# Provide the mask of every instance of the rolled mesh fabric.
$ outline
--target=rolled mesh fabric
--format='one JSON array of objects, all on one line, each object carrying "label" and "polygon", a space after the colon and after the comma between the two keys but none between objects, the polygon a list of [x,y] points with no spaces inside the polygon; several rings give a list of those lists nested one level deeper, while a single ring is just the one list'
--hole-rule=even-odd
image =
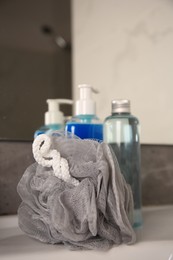
[{"label": "rolled mesh fabric", "polygon": [[132,192],[130,187],[125,181],[121,172],[116,158],[107,144],[91,140],[84,140],[67,137],[63,135],[51,135],[51,148],[56,150],[68,161],[69,169],[71,176],[79,180],[79,185],[75,186],[70,183],[64,181],[55,176],[51,167],[44,167],[36,163],[28,167],[22,177],[18,185],[18,192],[22,200],[22,202],[18,210],[19,227],[28,235],[43,242],[53,244],[58,244],[62,243],[71,249],[107,249],[114,245],[118,245],[122,243],[131,244],[135,242],[135,234],[131,224],[132,220],[133,204]]}]

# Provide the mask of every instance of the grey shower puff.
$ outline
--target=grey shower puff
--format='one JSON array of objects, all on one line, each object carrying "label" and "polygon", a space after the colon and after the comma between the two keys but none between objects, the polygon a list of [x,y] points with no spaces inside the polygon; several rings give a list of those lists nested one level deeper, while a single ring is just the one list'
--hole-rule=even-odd
[{"label": "grey shower puff", "polygon": [[18,192],[22,200],[22,202],[18,210],[19,224],[20,228],[30,236],[45,243],[58,244],[62,243],[72,249],[107,249],[114,245],[118,245],[122,243],[131,244],[135,242],[135,234],[131,225],[133,206],[132,192],[129,186],[125,181],[120,171],[116,158],[107,144],[89,140],[74,139],[63,136],[51,136],[52,144],[52,149],[56,149],[68,162],[71,176],[79,180],[79,185],[75,186],[60,179],[53,174],[53,169],[39,165],[36,163],[27,168],[18,185]]}]

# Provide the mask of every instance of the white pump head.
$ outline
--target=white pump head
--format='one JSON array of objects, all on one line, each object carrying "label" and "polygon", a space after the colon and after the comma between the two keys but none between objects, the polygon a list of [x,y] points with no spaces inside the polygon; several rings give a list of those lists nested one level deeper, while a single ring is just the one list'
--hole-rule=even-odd
[{"label": "white pump head", "polygon": [[99,92],[90,85],[86,84],[83,84],[78,86],[80,90],[80,99],[76,101],[76,115],[94,115],[96,112],[96,106],[95,101],[92,100],[92,91],[93,93],[97,93]]},{"label": "white pump head", "polygon": [[47,99],[48,106],[48,110],[45,114],[45,125],[54,124],[64,124],[64,116],[63,112],[59,110],[60,103],[61,104],[68,104],[72,105],[73,103],[73,101],[72,100],[64,99]]}]

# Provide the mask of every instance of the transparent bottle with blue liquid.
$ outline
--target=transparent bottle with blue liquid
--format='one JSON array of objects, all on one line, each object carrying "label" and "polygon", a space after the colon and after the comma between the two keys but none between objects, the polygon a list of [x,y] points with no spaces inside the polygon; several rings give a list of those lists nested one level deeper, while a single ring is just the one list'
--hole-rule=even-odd
[{"label": "transparent bottle with blue liquid", "polygon": [[104,122],[103,137],[104,141],[110,145],[116,156],[122,173],[125,179],[132,189],[134,202],[134,228],[142,226],[141,198],[141,179],[140,168],[141,162],[140,147],[139,126],[139,122],[137,118],[130,113],[130,100],[112,100],[112,115],[106,118]]},{"label": "transparent bottle with blue liquid", "polygon": [[103,125],[100,121],[98,117],[96,115],[96,105],[94,101],[92,99],[92,92],[94,93],[98,93],[93,87],[87,84],[83,84],[78,86],[80,90],[80,99],[76,101],[75,111],[75,115],[68,123],[67,121],[65,129],[67,132],[71,132],[72,136],[75,135],[81,138],[82,139],[90,139],[99,140],[97,141],[103,140]]},{"label": "transparent bottle with blue liquid", "polygon": [[35,131],[34,136],[35,139],[38,135],[46,133],[49,131],[54,130],[52,131],[59,130],[64,130],[65,126],[65,119],[64,114],[61,110],[60,112],[60,106],[61,104],[65,104],[72,105],[73,103],[73,101],[68,99],[47,99],[46,101],[48,105],[48,110],[44,115],[44,122],[45,124]]}]

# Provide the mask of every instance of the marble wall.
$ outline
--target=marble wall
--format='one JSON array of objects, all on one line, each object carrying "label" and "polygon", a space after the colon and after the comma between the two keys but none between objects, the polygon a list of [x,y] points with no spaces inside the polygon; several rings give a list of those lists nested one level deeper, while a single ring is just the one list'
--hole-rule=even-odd
[{"label": "marble wall", "polygon": [[87,0],[83,1],[79,0],[72,0],[72,17],[73,53],[73,78],[74,94],[75,100],[78,96],[78,91],[76,87],[79,83],[89,83],[95,86],[101,93],[94,97],[97,102],[97,114],[103,119],[110,114],[111,107],[110,104],[112,99],[121,98],[126,98],[131,100],[132,106],[132,113],[140,119],[141,125],[141,142],[147,144],[173,144],[173,104],[172,100],[173,94],[173,78],[172,74],[173,60],[173,1],[169,0]]}]

